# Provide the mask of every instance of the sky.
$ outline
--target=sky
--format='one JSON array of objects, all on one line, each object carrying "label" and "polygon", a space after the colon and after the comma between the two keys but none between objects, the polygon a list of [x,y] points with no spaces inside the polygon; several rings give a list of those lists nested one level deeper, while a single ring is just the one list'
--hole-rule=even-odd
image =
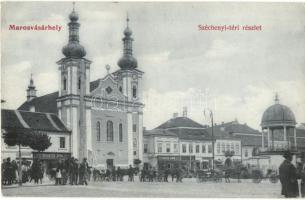
[{"label": "sky", "polygon": [[[117,62],[122,54],[122,42],[123,32],[126,26],[126,13],[128,13],[134,40],[133,45],[134,55],[138,61],[138,68],[146,73],[143,77],[144,125],[149,130],[168,120],[177,112],[181,116],[183,107],[188,107],[188,117],[202,124],[210,124],[210,119],[204,115],[204,110],[212,109],[215,123],[228,122],[236,119],[241,123],[245,123],[258,130],[263,112],[274,103],[274,96],[277,91],[281,103],[291,108],[299,124],[305,121],[305,3],[235,3],[231,2],[189,3],[135,3],[77,2],[75,8],[80,18],[80,42],[85,48],[87,52],[86,58],[92,61],[91,68],[91,81],[104,77],[107,72],[104,65],[109,64],[112,72],[118,69]],[[32,72],[38,96],[50,93],[58,90],[58,67],[56,62],[64,57],[60,49],[68,42],[68,16],[72,9],[72,2],[2,2],[1,21],[1,96],[6,102],[2,104],[2,108],[17,109],[26,99],[26,89]],[[250,26],[255,25],[263,27],[261,31],[203,31],[198,29],[198,25],[212,25],[217,26],[228,25]],[[9,24],[22,25],[62,25],[62,31],[17,31],[9,30]]]}]

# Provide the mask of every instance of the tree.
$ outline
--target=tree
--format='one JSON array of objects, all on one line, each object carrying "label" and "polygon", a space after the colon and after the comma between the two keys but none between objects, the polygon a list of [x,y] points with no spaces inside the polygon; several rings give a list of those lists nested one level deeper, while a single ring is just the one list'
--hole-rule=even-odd
[{"label": "tree", "polygon": [[31,141],[29,145],[31,148],[40,152],[45,150],[50,147],[52,143],[50,142],[50,138],[47,134],[41,133],[30,133],[30,135]]},{"label": "tree", "polygon": [[19,148],[19,162],[18,171],[19,185],[22,185],[21,163],[21,146],[28,146],[32,148],[33,150],[42,151],[46,150],[51,144],[50,139],[46,134],[38,133],[33,132],[31,129],[19,129],[15,128],[17,129],[13,129],[5,130],[7,131],[3,134],[4,142],[4,143],[10,146],[15,146],[16,144]]}]

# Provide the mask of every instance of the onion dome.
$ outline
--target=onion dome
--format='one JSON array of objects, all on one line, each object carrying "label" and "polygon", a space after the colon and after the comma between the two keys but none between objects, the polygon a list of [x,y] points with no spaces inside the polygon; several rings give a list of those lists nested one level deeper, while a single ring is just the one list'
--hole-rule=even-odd
[{"label": "onion dome", "polygon": [[79,17],[77,13],[73,10],[69,16],[70,20],[73,21],[78,21]]},{"label": "onion dome", "polygon": [[62,52],[67,58],[81,58],[85,56],[86,54],[86,52],[83,46],[79,44],[79,30],[80,24],[77,22],[79,17],[78,16],[73,7],[73,10],[69,16],[70,20],[69,25],[68,23],[69,29],[69,41],[67,45],[63,47]]},{"label": "onion dome", "polygon": [[290,126],[294,127],[296,124],[296,122],[294,114],[289,107],[286,106],[279,103],[278,95],[276,95],[275,100],[275,104],[267,108],[265,112],[263,114],[261,122],[261,126],[264,128],[274,126]]},{"label": "onion dome", "polygon": [[133,69],[137,68],[137,62],[136,58],[133,57],[132,52],[132,44],[133,40],[132,36],[131,38],[132,32],[128,25],[129,21],[129,19],[127,16],[127,26],[124,32],[125,37],[122,39],[124,45],[123,56],[119,59],[118,64],[121,69]]}]

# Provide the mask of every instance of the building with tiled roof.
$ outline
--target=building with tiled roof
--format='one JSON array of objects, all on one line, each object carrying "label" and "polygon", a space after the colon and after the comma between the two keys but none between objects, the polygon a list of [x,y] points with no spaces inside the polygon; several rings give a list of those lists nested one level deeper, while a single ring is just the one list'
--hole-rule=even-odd
[{"label": "building with tiled roof", "polygon": [[38,97],[36,94],[37,89],[34,84],[32,76],[27,91],[27,100],[17,110],[47,113],[54,113],[72,131],[71,142],[71,150],[72,156],[80,160],[86,157],[90,165],[112,168],[113,165],[117,166],[126,167],[134,164],[135,159],[143,160],[143,117],[142,76],[145,73],[138,69],[139,65],[133,54],[133,41],[129,18],[126,19],[127,25],[123,34],[123,49],[122,57],[118,59],[119,70],[112,73],[110,65],[104,65],[107,71],[107,75],[94,81],[90,81],[90,66],[92,62],[86,58],[86,52],[85,47],[81,45],[79,33],[80,25],[78,15],[74,9],[69,16],[69,21],[68,25],[69,33],[69,38],[67,44],[62,48],[63,57],[57,62],[59,75],[58,91]]},{"label": "building with tiled roof", "polygon": [[167,167],[173,168],[180,165],[187,169],[204,168],[211,167],[212,163],[212,138],[208,134],[204,126],[187,117],[186,107],[183,116],[179,117],[176,114],[170,119],[156,128],[151,130],[144,131],[144,142],[143,140],[144,148],[144,166],[146,167],[150,166],[162,168]]},{"label": "building with tiled roof", "polygon": [[[242,124],[235,120],[234,121],[225,123],[217,124],[213,125],[214,135],[215,139],[216,137],[215,149],[217,155],[219,152],[219,156],[224,156],[225,152],[230,150],[228,149],[234,150],[235,154],[239,154],[237,159],[244,161],[254,156],[254,151],[257,151],[261,146],[262,142],[261,137],[261,133],[257,130],[250,127],[246,124]],[[240,151],[231,147],[235,145],[228,144],[228,148],[226,143],[233,143],[233,141],[240,141],[240,144],[236,144],[241,146]],[[212,134],[212,128],[210,126],[207,130],[211,136]]]},{"label": "building with tiled roof", "polygon": [[[61,157],[70,157],[71,153],[71,132],[65,125],[58,117],[58,116],[52,113],[45,113],[13,110],[3,109],[1,111],[1,129],[2,133],[9,133],[15,131],[27,131],[38,134],[43,133],[47,134],[50,138],[51,146],[43,152],[39,152],[35,151],[28,147],[22,147],[22,158],[25,158],[31,160],[36,157],[44,161]],[[1,152],[3,158],[9,157],[15,160],[18,155],[18,150],[17,146],[9,146],[4,143],[4,139],[2,138]]]}]

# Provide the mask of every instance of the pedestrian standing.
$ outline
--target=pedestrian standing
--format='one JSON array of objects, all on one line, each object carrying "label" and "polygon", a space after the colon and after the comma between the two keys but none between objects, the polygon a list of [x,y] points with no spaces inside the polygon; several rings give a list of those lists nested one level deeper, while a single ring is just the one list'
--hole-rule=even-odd
[{"label": "pedestrian standing", "polygon": [[116,175],[117,173],[117,180],[119,181],[123,181],[122,176],[123,178],[122,173],[122,172],[119,166],[117,169]]},{"label": "pedestrian standing", "polygon": [[168,169],[167,167],[164,172],[164,182],[168,182],[168,178],[170,171],[169,167]]},{"label": "pedestrian standing", "polygon": [[298,174],[298,178],[301,179],[301,189],[300,187],[301,193],[301,197],[305,197],[305,152],[302,152],[301,157],[301,161],[298,166],[297,170]]},{"label": "pedestrian standing", "polygon": [[134,180],[134,173],[133,169],[131,165],[129,165],[128,174],[128,181],[133,182]]},{"label": "pedestrian standing", "polygon": [[73,184],[78,185],[79,181],[79,164],[78,159],[74,159],[73,172],[73,181],[72,186]]},{"label": "pedestrian standing", "polygon": [[286,198],[290,198],[297,197],[299,194],[297,179],[297,174],[295,166],[291,163],[293,156],[293,154],[292,153],[288,151],[289,152],[285,152],[283,156],[285,159],[281,165],[280,164],[279,171],[280,181],[282,185],[282,187],[281,194],[285,196]]},{"label": "pedestrian standing", "polygon": [[82,186],[83,184],[88,185],[87,181],[87,177],[88,165],[87,160],[85,157],[80,165],[79,169],[79,173],[80,183]]}]

